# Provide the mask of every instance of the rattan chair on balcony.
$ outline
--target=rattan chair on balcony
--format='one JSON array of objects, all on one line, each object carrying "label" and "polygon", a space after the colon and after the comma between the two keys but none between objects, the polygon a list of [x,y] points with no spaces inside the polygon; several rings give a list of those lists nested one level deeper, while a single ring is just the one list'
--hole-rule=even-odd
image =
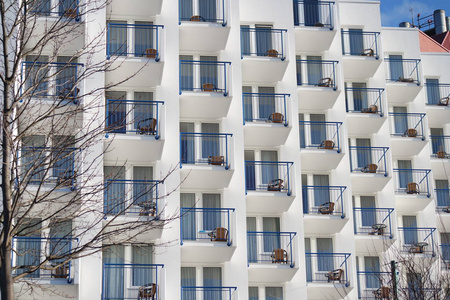
[{"label": "rattan chair on balcony", "polygon": [[436,157],[439,158],[446,158],[448,157],[445,151],[441,150],[440,150],[436,152]]},{"label": "rattan chair on balcony", "polygon": [[441,210],[446,213],[450,213],[450,206],[448,206],[444,208]]},{"label": "rattan chair on balcony", "polygon": [[211,241],[227,242],[228,240],[228,230],[225,228],[221,227],[217,227],[210,233],[210,237]]},{"label": "rattan chair on balcony", "polygon": [[407,194],[420,194],[419,186],[418,184],[414,182],[411,182],[407,184],[406,191]]},{"label": "rattan chair on balcony", "polygon": [[224,156],[208,156],[208,164],[213,165],[219,166],[224,164]]},{"label": "rattan chair on balcony", "polygon": [[283,185],[283,180],[281,179],[272,179],[268,184],[267,190],[270,191],[280,191],[282,190],[284,186]]},{"label": "rattan chair on balcony", "polygon": [[327,77],[320,79],[318,85],[320,87],[331,87],[331,86],[333,82],[333,80],[331,78]]},{"label": "rattan chair on balcony", "polygon": [[198,15],[195,15],[191,17],[190,20],[190,21],[195,22],[205,22],[205,20],[202,16]]},{"label": "rattan chair on balcony", "polygon": [[424,242],[418,242],[412,245],[411,245],[408,251],[409,253],[418,254],[424,253],[424,249],[427,245],[428,247],[428,243]]},{"label": "rattan chair on balcony", "polygon": [[417,130],[413,128],[409,128],[411,129],[407,129],[403,135],[403,137],[417,137]]},{"label": "rattan chair on balcony", "polygon": [[414,82],[414,79],[412,78],[403,77],[399,77],[398,80],[398,82],[403,82],[410,83]]},{"label": "rattan chair on balcony", "polygon": [[450,99],[450,95],[447,95],[449,96],[440,99],[438,103],[439,106],[448,106],[449,101]]},{"label": "rattan chair on balcony", "polygon": [[381,287],[374,291],[372,291],[376,300],[389,299],[390,299],[390,289],[389,287],[381,286]]},{"label": "rattan chair on balcony", "polygon": [[333,150],[335,145],[334,141],[330,140],[324,140],[318,147],[318,149],[322,149]]},{"label": "rattan chair on balcony", "polygon": [[137,124],[137,133],[142,135],[145,134],[150,135],[154,135],[156,134],[156,130],[157,120],[154,118],[145,118],[147,119],[140,120]]},{"label": "rattan chair on balcony", "polygon": [[154,300],[155,298],[157,286],[155,283],[150,283],[139,287],[138,296],[138,300]]},{"label": "rattan chair on balcony", "polygon": [[283,249],[274,249],[271,255],[272,263],[274,263],[287,264],[288,260],[288,258],[287,251]]},{"label": "rattan chair on balcony", "polygon": [[63,16],[69,18],[76,18],[77,16],[77,10],[75,9],[65,9],[64,12]]},{"label": "rattan chair on balcony", "polygon": [[212,83],[204,83],[202,86],[202,91],[205,92],[216,92],[217,90],[216,86]]},{"label": "rattan chair on balcony", "polygon": [[376,105],[371,105],[367,108],[364,108],[360,111],[363,113],[370,113],[374,114],[378,112],[378,109]]},{"label": "rattan chair on balcony", "polygon": [[264,55],[265,56],[271,57],[275,57],[275,58],[279,56],[279,54],[277,50],[273,49],[269,49],[269,51],[268,49]]},{"label": "rattan chair on balcony", "polygon": [[284,119],[284,118],[283,114],[276,112],[274,113],[273,113],[269,116],[268,121],[274,123],[283,123]]},{"label": "rattan chair on balcony", "polygon": [[361,54],[361,56],[374,56],[374,50],[370,48],[366,49],[365,48]]},{"label": "rattan chair on balcony", "polygon": [[145,56],[148,58],[157,58],[157,50],[152,48],[147,48],[145,51]]},{"label": "rattan chair on balcony", "polygon": [[52,270],[51,277],[60,279],[61,278],[67,278],[69,275],[69,266],[68,264],[64,264],[64,265],[59,266]]},{"label": "rattan chair on balcony", "polygon": [[328,282],[337,281],[340,283],[341,283],[343,278],[344,270],[340,269],[337,269],[330,271],[326,274],[325,273],[325,277],[327,277],[327,280]]},{"label": "rattan chair on balcony", "polygon": [[334,210],[335,204],[334,202],[327,202],[319,206],[318,211],[321,214],[332,214]]},{"label": "rattan chair on balcony", "polygon": [[379,167],[375,164],[369,164],[360,170],[364,173],[376,173],[378,168]]},{"label": "rattan chair on balcony", "polygon": [[78,88],[71,88],[67,87],[65,88],[64,88],[58,92],[58,99],[62,99],[61,100],[65,99],[69,100],[73,100],[79,95],[80,89]]}]

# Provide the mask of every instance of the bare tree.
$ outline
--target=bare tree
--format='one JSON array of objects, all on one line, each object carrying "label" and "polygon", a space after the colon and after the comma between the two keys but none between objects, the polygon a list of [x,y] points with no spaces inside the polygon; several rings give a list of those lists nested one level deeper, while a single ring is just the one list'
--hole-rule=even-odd
[{"label": "bare tree", "polygon": [[[20,281],[28,283],[27,287],[33,288],[33,277],[45,276],[70,279],[71,261],[101,251],[104,246],[136,241],[139,235],[160,228],[178,216],[163,215],[164,208],[161,200],[171,192],[161,190],[163,181],[171,172],[155,180],[147,178],[132,184],[118,178],[124,166],[116,166],[103,178],[103,155],[112,149],[103,146],[105,134],[109,132],[120,132],[129,122],[141,124],[135,130],[142,135],[157,135],[158,121],[150,116],[152,109],[142,110],[140,115],[124,112],[121,103],[109,106],[108,117],[104,117],[104,90],[136,77],[145,64],[113,83],[99,83],[97,87],[88,89],[84,83],[99,74],[111,72],[118,69],[126,58],[119,60],[113,55],[101,61],[94,59],[95,53],[107,50],[105,27],[85,40],[87,16],[105,8],[108,1],[69,1],[11,0],[0,2],[1,29],[0,34],[1,48],[0,71],[2,148],[0,226],[0,282],[1,300],[11,300],[15,298],[13,284]],[[151,50],[144,58],[158,60],[159,54]],[[115,51],[126,53],[126,45],[116,44]]]}]

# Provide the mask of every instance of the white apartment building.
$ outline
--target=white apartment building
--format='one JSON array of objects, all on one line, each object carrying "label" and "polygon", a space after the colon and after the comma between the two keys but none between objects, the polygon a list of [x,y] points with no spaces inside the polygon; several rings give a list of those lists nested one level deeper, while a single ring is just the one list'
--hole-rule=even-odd
[{"label": "white apartment building", "polygon": [[[180,216],[165,226],[137,236],[134,244],[117,245],[105,251],[72,261],[63,275],[56,276],[41,272],[30,278],[65,294],[48,296],[44,291],[21,294],[20,299],[129,300],[133,299],[186,300],[394,299],[395,288],[399,299],[418,299],[410,295],[417,288],[413,274],[405,274],[404,261],[427,261],[438,273],[446,274],[450,265],[450,106],[450,53],[415,27],[386,28],[381,26],[380,1],[364,0],[313,1],[309,0],[131,0],[112,0],[105,7],[69,21],[84,24],[84,31],[60,56],[73,56],[79,46],[101,33],[104,46],[91,56],[94,62],[114,58],[116,70],[97,74],[78,87],[82,92],[120,81],[138,71],[134,77],[107,90],[98,105],[102,107],[98,122],[105,122],[107,135],[94,151],[102,154],[101,176],[112,185],[103,195],[101,205],[115,207],[108,196],[149,184],[157,186],[149,200],[130,209],[125,217],[152,223],[167,217]],[[423,293],[436,295],[436,299],[445,299],[446,288],[424,286]],[[41,22],[50,22],[59,8],[55,5],[51,13],[41,12]],[[391,261],[395,262],[395,279],[392,275]],[[18,282],[15,287],[18,292],[23,286]]]}]

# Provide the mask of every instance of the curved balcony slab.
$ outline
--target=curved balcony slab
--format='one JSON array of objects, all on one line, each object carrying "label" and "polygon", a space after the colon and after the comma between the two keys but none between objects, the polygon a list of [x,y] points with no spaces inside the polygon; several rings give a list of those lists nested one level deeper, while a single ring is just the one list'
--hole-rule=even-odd
[{"label": "curved balcony slab", "polygon": [[280,283],[290,281],[298,270],[298,268],[296,267],[291,268],[289,264],[256,264],[251,263],[248,268],[248,278],[249,282],[253,282],[255,283],[259,282],[272,283]]},{"label": "curved balcony slab", "polygon": [[231,97],[222,95],[224,93],[208,92],[184,92],[179,96],[180,100],[180,117],[183,118],[208,119],[218,119],[223,118],[227,116],[231,101]]},{"label": "curved balcony slab", "polygon": [[283,79],[288,63],[285,59],[283,62],[280,58],[260,57],[244,57],[242,60],[242,78],[243,82],[254,82],[267,83],[280,81]]},{"label": "curved balcony slab", "polygon": [[388,102],[391,103],[406,104],[413,101],[422,89],[424,87],[415,83],[395,82],[386,82],[386,89],[388,98]]},{"label": "curved balcony slab", "polygon": [[343,58],[343,65],[344,77],[347,79],[362,79],[371,78],[375,73],[378,69],[382,61],[372,56],[365,56],[345,55]]},{"label": "curved balcony slab", "polygon": [[155,87],[161,84],[164,66],[164,62],[161,61],[157,62],[153,58],[125,57],[111,57],[111,64],[109,68],[110,71],[106,72],[105,78],[106,84],[116,84],[120,83],[130,87],[142,88],[143,86],[148,87]]},{"label": "curved balcony slab", "polygon": [[320,235],[322,234],[326,235],[339,233],[341,231],[348,221],[348,218],[343,218],[339,215],[335,215],[303,214],[304,229],[305,233],[310,234]]},{"label": "curved balcony slab", "polygon": [[182,22],[179,28],[179,35],[180,51],[220,51],[225,49],[230,31],[230,27],[225,26],[225,27],[220,24],[204,22]]},{"label": "curved balcony slab", "polygon": [[104,156],[104,160],[113,162],[122,161],[131,161],[135,163],[146,163],[158,160],[161,158],[164,145],[164,140],[155,138],[155,136],[134,134],[118,134],[110,133],[108,138],[104,138],[104,148],[105,152]]},{"label": "curved balcony slab", "polygon": [[146,19],[150,16],[155,16],[160,14],[163,0],[154,0],[150,1],[144,0],[134,0],[133,5],[131,5],[125,1],[113,1],[109,2],[106,9],[107,15],[113,17],[117,13],[121,15],[130,15],[134,16],[137,20],[142,19]]},{"label": "curved balcony slab", "polygon": [[244,134],[245,138],[244,142],[246,146],[277,146],[284,145],[289,134],[292,128],[291,126],[284,126],[283,124],[265,123],[246,123],[244,127]]},{"label": "curved balcony slab", "polygon": [[330,28],[320,27],[314,27],[307,26],[303,27],[295,27],[294,31],[295,35],[296,46],[296,50],[302,52],[321,52],[325,51],[329,49],[334,38],[335,38],[336,32],[335,30],[330,30]]},{"label": "curved balcony slab", "polygon": [[383,117],[377,114],[355,113],[347,113],[347,121],[348,127],[347,125],[349,135],[369,135],[377,133],[387,118]]},{"label": "curved balcony slab", "polygon": [[201,165],[199,166],[195,165],[183,164],[181,171],[181,188],[204,189],[222,189],[228,187],[229,184],[235,170],[230,169],[226,170],[223,166]]},{"label": "curved balcony slab", "polygon": [[298,86],[299,108],[301,110],[324,110],[331,109],[334,105],[337,99],[340,94],[340,90],[336,90],[336,91],[329,87],[307,86]]},{"label": "curved balcony slab", "polygon": [[336,169],[345,154],[341,152],[339,153],[335,150],[311,149],[301,149],[301,162],[303,170],[318,171],[326,171]]},{"label": "curved balcony slab", "polygon": [[234,245],[228,246],[226,242],[208,242],[188,241],[184,240],[181,249],[181,261],[184,263],[224,263],[230,261],[236,248]]},{"label": "curved balcony slab", "polygon": [[280,213],[287,212],[295,197],[296,196],[290,195],[289,197],[286,193],[272,192],[268,192],[248,191],[246,196],[247,210],[248,213]]},{"label": "curved balcony slab", "polygon": [[355,193],[373,193],[377,192],[382,191],[391,178],[390,176],[385,176],[384,174],[362,173],[356,172],[352,172],[351,176],[352,184],[352,191]]}]

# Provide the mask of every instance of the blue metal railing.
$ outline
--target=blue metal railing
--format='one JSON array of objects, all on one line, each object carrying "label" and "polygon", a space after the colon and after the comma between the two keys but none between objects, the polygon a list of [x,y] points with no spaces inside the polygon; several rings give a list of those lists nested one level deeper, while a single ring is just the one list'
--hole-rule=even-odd
[{"label": "blue metal railing", "polygon": [[80,91],[77,87],[79,83],[79,73],[84,64],[78,63],[46,62],[32,61],[23,61],[21,65],[22,70],[21,75],[21,92],[22,96],[51,98],[55,100],[70,100],[77,104]]},{"label": "blue metal railing", "polygon": [[56,184],[58,188],[62,188],[66,186],[75,189],[76,181],[75,165],[76,157],[75,157],[78,152],[78,148],[63,148],[41,147],[31,147],[23,146],[20,150],[20,154],[19,155],[21,168],[19,177],[21,182],[26,182],[32,185],[38,185],[43,183]]},{"label": "blue metal railing", "polygon": [[386,69],[387,73],[386,80],[389,82],[396,82],[415,83],[420,86],[420,78],[419,71],[421,59],[397,59],[385,58],[385,60],[388,65]]},{"label": "blue metal railing", "polygon": [[259,28],[241,27],[241,59],[245,56],[261,56],[265,57],[280,58],[283,62],[286,57],[286,42],[287,30],[285,29]]},{"label": "blue metal railing", "polygon": [[399,238],[401,245],[401,251],[414,254],[421,253],[432,254],[432,257],[436,255],[435,251],[434,234],[437,228],[413,227],[399,227]]},{"label": "blue metal railing", "polygon": [[258,231],[247,231],[247,247],[248,263],[258,263],[289,264],[292,269],[294,265],[293,255],[295,251],[293,243],[297,232],[280,232]]},{"label": "blue metal railing", "polygon": [[227,133],[198,133],[180,132],[180,169],[183,164],[204,164],[216,166],[223,166],[227,171],[230,167],[229,152],[229,145],[232,135]]},{"label": "blue metal railing", "polygon": [[383,102],[384,88],[345,88],[346,110],[348,112],[357,112],[373,114],[377,114],[382,118],[384,114],[383,109]]},{"label": "blue metal railing", "polygon": [[14,237],[12,243],[12,257],[11,261],[12,275],[17,276],[32,271],[31,273],[26,275],[27,278],[54,279],[63,279],[70,283],[73,281],[73,267],[71,261],[64,262],[71,254],[76,246],[75,244],[79,239],[64,237],[59,238],[57,237],[50,238],[40,237],[32,237],[22,236],[20,237]]},{"label": "blue metal railing", "polygon": [[328,88],[333,88],[333,90],[337,90],[337,86],[336,69],[338,61],[319,60],[296,60],[297,76],[297,86],[312,86]]},{"label": "blue metal railing", "polygon": [[137,24],[107,23],[107,41],[106,54],[108,59],[112,56],[127,56],[153,58],[158,62],[161,56],[162,33],[163,25]]},{"label": "blue metal railing", "polygon": [[440,253],[443,264],[443,268],[445,269],[449,269],[450,267],[450,245],[448,244],[442,244],[444,245],[440,245],[441,251],[441,253]]},{"label": "blue metal railing", "polygon": [[180,235],[180,244],[183,245],[183,241],[200,241],[204,240],[226,242],[229,247],[232,243],[231,228],[231,214],[235,212],[235,208],[197,208],[181,207]]},{"label": "blue metal railing", "polygon": [[302,1],[298,0],[293,0],[294,22],[294,26],[306,26],[323,27],[328,28],[332,31],[334,29],[333,10],[335,2],[331,1],[318,1],[306,0]]},{"label": "blue metal railing", "polygon": [[353,208],[354,220],[354,234],[381,236],[389,236],[392,240],[393,236],[393,232],[392,228],[391,215],[394,210],[393,208]]},{"label": "blue metal railing", "polygon": [[161,299],[161,293],[160,278],[162,278],[161,270],[165,266],[162,264],[127,264],[103,263],[102,282],[102,300],[124,300],[147,299]]},{"label": "blue metal railing", "polygon": [[428,83],[429,82],[425,83],[427,92],[427,104],[430,105],[448,106],[450,101],[450,84]]},{"label": "blue metal railing", "polygon": [[344,203],[344,191],[346,190],[346,186],[302,186],[303,206],[303,213],[306,214],[333,215],[339,215],[343,218],[345,218]]},{"label": "blue metal railing", "polygon": [[106,137],[109,137],[108,133],[133,133],[143,135],[154,135],[156,140],[160,138],[160,111],[165,102],[159,101],[129,100],[119,100],[107,99],[106,104],[106,128],[107,132]]},{"label": "blue metal railing", "polygon": [[338,153],[342,152],[341,151],[341,147],[340,130],[343,123],[341,122],[332,122],[310,121],[299,121],[300,139],[300,148],[311,148],[330,150],[334,150]]},{"label": "blue metal railing", "polygon": [[425,141],[424,121],[423,121],[426,114],[422,113],[396,113],[390,112],[388,116],[392,119],[393,127],[392,125],[393,132],[391,132],[391,135],[396,136],[409,137],[420,138]]},{"label": "blue metal railing", "polygon": [[430,198],[429,174],[432,172],[428,169],[392,169],[395,175],[396,185],[396,193],[418,194],[425,195]]},{"label": "blue metal railing", "polygon": [[181,286],[181,300],[202,299],[215,299],[230,300],[234,299],[234,294],[238,287],[216,286]]},{"label": "blue metal railing", "polygon": [[307,282],[324,283],[343,283],[347,288],[350,284],[348,270],[347,261],[350,256],[350,253],[305,253],[306,263],[306,270]]},{"label": "blue metal railing", "polygon": [[376,173],[384,173],[384,176],[388,176],[388,170],[386,154],[389,149],[388,147],[371,147],[349,146],[350,156],[350,168],[351,172]]},{"label": "blue metal railing", "polygon": [[351,55],[373,57],[377,59],[379,58],[379,40],[380,32],[371,32],[355,30],[353,31],[351,30],[347,31],[341,30],[342,44],[342,51],[343,55]]},{"label": "blue metal railing", "polygon": [[229,75],[229,67],[231,62],[215,61],[204,61],[180,60],[179,91],[180,96],[185,91],[195,91],[217,93],[223,93],[225,97],[228,95],[229,89],[228,83],[230,82]]},{"label": "blue metal railing", "polygon": [[293,172],[293,162],[271,161],[245,161],[245,163],[246,195],[248,191],[260,191],[281,192],[286,193],[289,197],[291,194],[291,184],[290,180]]},{"label": "blue metal railing", "polygon": [[431,157],[442,158],[449,158],[450,150],[450,136],[436,135],[430,135],[429,138],[431,142],[432,151],[431,156]]},{"label": "blue metal railing", "polygon": [[159,212],[158,208],[159,196],[159,186],[163,182],[156,180],[136,180],[114,179],[105,179],[104,202],[104,213],[108,215],[125,215],[148,216],[157,217]]},{"label": "blue metal railing", "polygon": [[450,208],[448,209],[446,208],[450,207],[450,189],[446,188],[448,189],[435,189],[435,195],[437,203],[437,207],[440,209],[445,209],[445,212],[450,212]]},{"label": "blue metal railing", "polygon": [[288,126],[287,109],[287,105],[286,101],[290,94],[257,93],[243,93],[243,123],[245,126],[246,122],[260,122],[281,123],[285,125],[283,126]]},{"label": "blue metal railing", "polygon": [[61,1],[56,6],[51,4],[51,0],[45,0],[43,1],[36,1],[28,3],[25,7],[25,12],[30,10],[30,13],[35,14],[41,16],[58,16],[63,18],[74,19],[77,21],[80,21],[79,0]]},{"label": "blue metal railing", "polygon": [[358,299],[369,300],[386,299],[390,299],[391,291],[392,277],[390,272],[368,271],[357,271],[358,289]]},{"label": "blue metal railing", "polygon": [[185,0],[179,0],[179,25],[183,21],[199,22],[220,23],[224,28],[227,24],[226,11],[225,0],[200,1],[200,0],[189,1]]}]

